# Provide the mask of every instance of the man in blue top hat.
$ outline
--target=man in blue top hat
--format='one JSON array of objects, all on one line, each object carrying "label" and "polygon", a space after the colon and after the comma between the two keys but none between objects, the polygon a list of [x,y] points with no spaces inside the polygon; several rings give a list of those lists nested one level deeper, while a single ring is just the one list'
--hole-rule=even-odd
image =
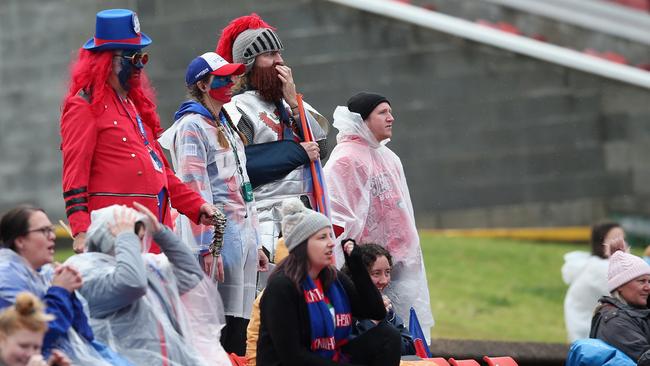
[{"label": "man in blue top hat", "polygon": [[[95,35],[84,44],[72,66],[70,86],[62,108],[61,125],[63,165],[63,193],[68,218],[74,238],[74,249],[78,252],[83,251],[86,231],[89,225],[91,211],[114,204],[132,205],[136,200],[158,215],[159,221],[171,226],[170,208],[174,208],[194,221],[209,224],[216,209],[176,178],[157,142],[161,129],[154,99],[154,93],[143,70],[149,56],[141,50],[152,42],[148,36],[140,31],[140,24],[136,13],[126,9],[110,9],[97,12]],[[151,251],[159,252],[155,245]]]}]

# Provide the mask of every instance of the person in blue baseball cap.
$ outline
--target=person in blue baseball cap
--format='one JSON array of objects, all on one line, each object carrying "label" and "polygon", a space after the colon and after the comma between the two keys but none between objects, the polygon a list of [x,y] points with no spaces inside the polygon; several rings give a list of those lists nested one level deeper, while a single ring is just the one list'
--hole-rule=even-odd
[{"label": "person in blue baseball cap", "polygon": [[[171,226],[171,206],[196,223],[209,224],[217,209],[176,178],[156,140],[162,131],[153,93],[143,68],[150,59],[143,49],[153,41],[141,31],[137,13],[127,9],[109,9],[97,12],[95,34],[80,49],[76,60],[72,63],[69,88],[63,102],[60,126],[62,141],[61,147],[63,158],[63,194],[67,215],[74,239],[73,246],[76,252],[83,252],[85,244],[85,233],[90,223],[90,212],[115,204],[131,206],[137,201],[156,214],[161,223]],[[152,252],[159,252],[158,245],[152,245]]]},{"label": "person in blue baseball cap", "polygon": [[160,138],[160,144],[171,152],[172,162],[178,177],[223,211],[227,219],[223,240],[225,244],[221,253],[210,253],[209,249],[213,236],[213,229],[208,226],[195,224],[182,215],[177,219],[176,228],[180,237],[193,248],[206,274],[215,276],[221,282],[218,287],[224,305],[226,324],[222,331],[221,342],[226,351],[243,356],[245,351],[246,331],[256,293],[257,271],[267,271],[268,260],[262,248],[259,236],[259,225],[252,186],[246,169],[247,159],[245,152],[246,137],[236,127],[242,115],[232,104],[227,104],[231,99],[233,78],[245,72],[245,65],[238,63],[230,63],[214,52],[207,52],[193,59],[188,66],[185,79],[190,99],[181,104],[174,117],[175,122]]}]

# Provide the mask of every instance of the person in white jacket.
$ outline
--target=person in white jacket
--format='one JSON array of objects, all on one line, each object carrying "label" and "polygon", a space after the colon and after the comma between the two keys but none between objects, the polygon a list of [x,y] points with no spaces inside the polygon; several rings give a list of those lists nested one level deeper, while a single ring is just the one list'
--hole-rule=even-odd
[{"label": "person in white jacket", "polygon": [[625,235],[623,228],[616,222],[604,222],[593,225],[591,236],[591,253],[580,251],[572,251],[564,255],[565,262],[562,268],[562,276],[565,283],[569,285],[564,304],[565,322],[569,341],[573,342],[579,339],[588,338],[594,311],[600,297],[610,295],[607,287],[608,259],[612,251],[611,246],[626,245],[624,241]]}]

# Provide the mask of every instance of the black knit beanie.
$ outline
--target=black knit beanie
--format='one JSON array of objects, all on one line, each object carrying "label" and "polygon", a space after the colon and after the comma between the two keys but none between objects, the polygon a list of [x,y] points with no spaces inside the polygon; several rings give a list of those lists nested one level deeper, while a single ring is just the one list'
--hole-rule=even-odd
[{"label": "black knit beanie", "polygon": [[377,106],[383,102],[390,104],[387,98],[379,94],[367,92],[360,92],[349,99],[347,103],[348,109],[352,112],[359,113],[364,121],[367,118]]}]

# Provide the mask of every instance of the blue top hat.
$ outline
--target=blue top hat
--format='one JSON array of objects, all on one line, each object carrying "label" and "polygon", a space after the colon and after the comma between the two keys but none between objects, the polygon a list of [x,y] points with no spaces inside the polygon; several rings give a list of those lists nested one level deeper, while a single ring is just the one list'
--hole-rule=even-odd
[{"label": "blue top hat", "polygon": [[117,49],[140,49],[149,45],[152,41],[148,36],[140,32],[140,24],[136,13],[127,9],[109,9],[98,12],[96,16],[96,25],[95,36],[87,41],[82,48],[89,50],[94,51]]}]

